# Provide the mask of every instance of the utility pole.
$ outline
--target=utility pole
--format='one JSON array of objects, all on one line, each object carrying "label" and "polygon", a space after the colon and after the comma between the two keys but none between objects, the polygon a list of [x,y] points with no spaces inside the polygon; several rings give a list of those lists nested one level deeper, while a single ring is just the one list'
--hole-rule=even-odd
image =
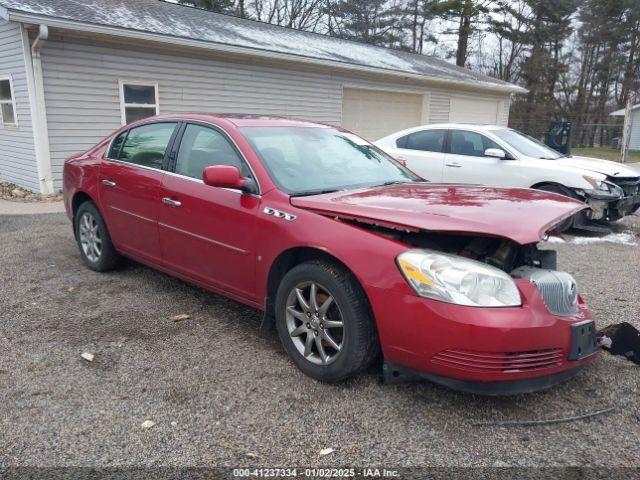
[{"label": "utility pole", "polygon": [[631,121],[631,113],[632,101],[631,99],[632,95],[629,95],[627,101],[625,111],[623,131],[622,141],[621,148],[621,159],[622,163],[626,163],[628,156],[628,149],[630,137]]}]

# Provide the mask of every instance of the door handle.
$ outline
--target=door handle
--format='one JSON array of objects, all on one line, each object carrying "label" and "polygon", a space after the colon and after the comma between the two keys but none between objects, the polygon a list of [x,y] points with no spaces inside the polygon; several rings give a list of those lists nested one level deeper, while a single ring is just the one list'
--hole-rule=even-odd
[{"label": "door handle", "polygon": [[116,183],[110,180],[104,179],[106,180],[102,180],[102,184],[109,187],[116,187]]},{"label": "door handle", "polygon": [[456,163],[448,163],[444,165],[448,166],[446,167],[461,168],[462,166],[463,165]]},{"label": "door handle", "polygon": [[179,207],[181,206],[181,202],[176,200],[171,199],[171,198],[166,197],[162,199],[162,202],[167,205],[175,207]]}]

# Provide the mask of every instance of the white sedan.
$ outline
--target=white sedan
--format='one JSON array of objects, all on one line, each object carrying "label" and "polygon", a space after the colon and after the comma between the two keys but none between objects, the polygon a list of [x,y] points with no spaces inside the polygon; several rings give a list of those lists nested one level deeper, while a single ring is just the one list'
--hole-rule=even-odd
[{"label": "white sedan", "polygon": [[493,185],[494,186],[531,188],[553,192],[585,201],[591,207],[590,211],[562,223],[559,227],[562,231],[572,227],[600,229],[602,221],[614,221],[640,209],[640,172],[619,163],[587,157],[565,156],[527,135],[506,127],[462,124],[433,124],[404,130],[378,140],[375,145],[401,161],[422,177],[433,182]]}]

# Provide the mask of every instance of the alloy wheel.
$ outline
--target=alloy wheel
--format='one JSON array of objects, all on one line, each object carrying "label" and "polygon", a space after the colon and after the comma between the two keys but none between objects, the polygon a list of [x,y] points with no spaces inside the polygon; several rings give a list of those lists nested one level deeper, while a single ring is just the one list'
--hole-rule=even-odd
[{"label": "alloy wheel", "polygon": [[323,286],[315,282],[304,282],[299,284],[289,293],[286,304],[286,323],[288,332],[298,352],[309,362],[319,365],[327,365],[335,361],[343,348],[345,336],[343,317],[339,307],[331,293]]},{"label": "alloy wheel", "polygon": [[79,220],[79,231],[80,243],[83,251],[88,260],[93,263],[99,262],[102,252],[102,239],[100,234],[99,225],[95,217],[90,212],[85,212]]}]

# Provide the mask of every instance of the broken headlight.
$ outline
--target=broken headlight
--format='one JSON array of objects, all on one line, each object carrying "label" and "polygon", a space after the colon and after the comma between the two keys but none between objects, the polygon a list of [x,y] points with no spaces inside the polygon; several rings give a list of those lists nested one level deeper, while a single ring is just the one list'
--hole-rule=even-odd
[{"label": "broken headlight", "polygon": [[622,188],[615,184],[607,181],[601,181],[597,179],[586,176],[582,177],[596,190],[604,191],[604,192],[616,195],[621,197],[624,196],[624,192]]},{"label": "broken headlight", "polygon": [[520,306],[521,300],[519,292],[512,278],[503,271],[480,262],[453,255],[425,249],[416,249],[403,253],[397,257],[398,266],[408,282],[418,295],[427,298],[460,305],[484,307],[497,307]]}]

